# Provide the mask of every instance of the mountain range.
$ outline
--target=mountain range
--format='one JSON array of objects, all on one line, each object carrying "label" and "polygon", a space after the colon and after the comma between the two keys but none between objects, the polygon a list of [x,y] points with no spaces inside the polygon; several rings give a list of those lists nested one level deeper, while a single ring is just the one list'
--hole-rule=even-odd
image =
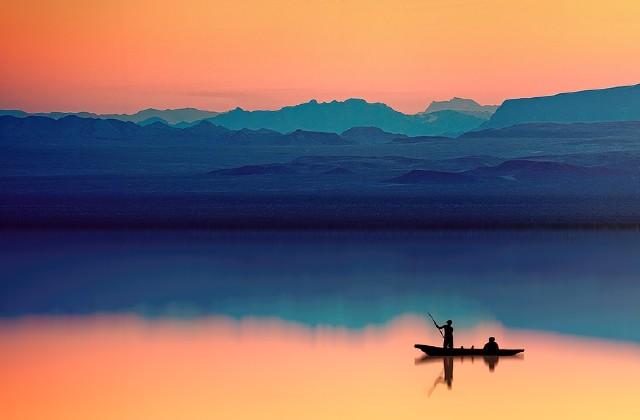
[{"label": "mountain range", "polygon": [[488,128],[480,130],[468,132],[460,136],[459,139],[483,138],[505,138],[518,139],[531,138],[544,139],[561,138],[565,139],[572,138],[578,139],[589,138],[625,138],[629,139],[636,138],[640,133],[640,121],[614,121],[610,122],[590,122],[586,123],[582,122],[556,123],[528,123],[518,124],[502,128]]},{"label": "mountain range", "polygon": [[[187,128],[205,120],[219,126],[234,130],[245,128],[250,129],[269,129],[283,133],[287,133],[299,130],[341,133],[353,127],[372,126],[386,131],[410,136],[425,135],[438,135],[455,136],[478,127],[488,119],[490,114],[478,111],[450,109],[443,105],[439,105],[437,110],[413,115],[401,113],[382,103],[370,103],[360,99],[349,99],[341,102],[337,101],[322,103],[313,100],[302,104],[286,107],[272,111],[247,111],[239,108],[223,113],[219,113],[191,108],[168,110],[147,109],[133,114],[97,114],[84,112],[74,113],[55,112],[30,114],[19,110],[0,110],[0,115],[17,117],[38,116],[58,119],[70,116],[99,119],[112,119],[136,123],[143,126],[158,123],[173,125],[178,128]],[[453,100],[452,108],[460,107],[459,103]]]},{"label": "mountain range", "polygon": [[560,123],[575,122],[630,121],[640,121],[640,84],[636,85],[565,93],[549,96],[506,100],[481,128],[500,128],[519,124],[537,122],[556,122]]},{"label": "mountain range", "polygon": [[[406,145],[421,143],[454,142],[452,138],[440,136],[408,136],[404,134],[387,132],[377,127],[353,127],[339,133],[297,129],[285,134],[274,130],[242,128],[234,130],[203,120],[184,128],[180,128],[156,121],[146,125],[112,119],[83,118],[72,115],[57,119],[36,116],[22,117],[0,116],[0,145],[14,144],[26,141],[52,145],[57,144],[77,145],[95,142],[117,142],[121,145],[161,144],[166,143],[204,142],[214,145],[245,145],[260,146],[365,145],[372,146],[389,144]],[[615,122],[575,123],[527,123],[501,128],[490,128],[468,132],[458,137],[458,141],[466,140],[513,139],[515,145],[526,139],[577,139],[611,139],[612,145],[617,141],[636,141],[640,132],[640,121],[620,121]]]},{"label": "mountain range", "polygon": [[0,116],[12,116],[16,117],[39,116],[55,119],[59,119],[69,116],[74,116],[82,118],[113,119],[147,125],[155,122],[159,122],[168,124],[191,123],[215,116],[217,112],[201,110],[193,108],[186,108],[161,110],[150,108],[131,114],[100,114],[85,112],[59,112],[37,113],[29,113],[19,110],[0,110]]},{"label": "mountain range", "polygon": [[81,117],[71,115],[56,119],[38,116],[18,117],[5,115],[0,117],[0,145],[26,141],[52,145],[57,144],[76,145],[100,142],[116,142],[120,145],[138,145],[151,143],[156,144],[202,141],[215,145],[291,146],[331,145],[336,146],[353,144],[372,145],[396,142],[415,143],[436,140],[452,141],[446,137],[425,136],[414,137],[386,132],[376,127],[353,127],[341,133],[315,131],[298,129],[287,133],[261,128],[257,129],[244,128],[233,130],[213,123],[208,120],[203,120],[184,128],[180,128],[156,121],[145,125],[112,119]]},{"label": "mountain range", "polygon": [[231,129],[248,128],[266,128],[285,133],[298,129],[339,133],[354,127],[373,126],[387,132],[398,133],[411,136],[430,135],[443,135],[454,136],[478,127],[485,122],[486,118],[451,110],[445,110],[424,114],[409,115],[401,113],[382,103],[370,103],[360,99],[349,99],[345,101],[320,102],[313,100],[303,104],[287,107],[274,111],[247,111],[240,108],[214,116],[209,121]]},{"label": "mountain range", "polygon": [[113,119],[83,118],[75,116],[68,116],[58,119],[33,116],[22,118],[0,115],[0,145],[26,141],[53,144],[79,145],[100,142],[117,142],[121,145],[159,144],[168,143],[177,144],[192,141],[205,141],[215,145],[249,145],[272,146],[301,145],[340,145],[353,144],[354,141],[334,133],[318,132],[298,130],[286,134],[266,129],[247,129],[231,130],[211,123],[205,120],[186,128],[176,128],[157,122],[145,126]]},{"label": "mountain range", "polygon": [[[640,121],[640,85],[634,85],[565,93],[549,96],[506,100],[501,106],[481,105],[474,100],[455,97],[447,101],[433,101],[424,112],[413,114],[403,114],[382,103],[370,103],[361,99],[350,99],[343,101],[319,102],[315,100],[275,110],[248,111],[240,108],[221,113],[190,108],[159,110],[147,109],[133,114],[96,114],[84,112],[74,113],[55,112],[31,114],[18,110],[0,110],[0,115],[22,118],[30,116],[37,116],[58,119],[69,117],[129,122],[144,126],[163,125],[175,129],[190,129],[204,121],[229,130],[268,130],[281,133],[292,133],[298,130],[339,134],[345,139],[367,136],[367,143],[394,141],[399,143],[429,141],[432,136],[456,137],[462,135],[477,136],[474,131],[519,126],[517,134],[513,130],[504,133],[492,132],[491,136],[501,135],[534,136],[540,135],[541,126],[532,127],[536,134],[523,125],[534,123],[581,123],[631,121]],[[570,131],[575,134],[578,130],[574,126]],[[350,132],[354,127],[360,130]]]},{"label": "mountain range", "polygon": [[0,226],[148,227],[337,227],[352,228],[356,226],[384,228],[402,227],[487,226],[551,226],[636,225],[640,219],[638,188],[640,177],[640,122],[558,123],[531,123],[471,132],[455,139],[423,136],[412,137],[371,127],[354,127],[339,133],[297,130],[285,134],[269,129],[229,129],[204,120],[182,129],[156,121],[144,126],[130,122],[72,116],[61,118],[2,116],[0,122]]}]

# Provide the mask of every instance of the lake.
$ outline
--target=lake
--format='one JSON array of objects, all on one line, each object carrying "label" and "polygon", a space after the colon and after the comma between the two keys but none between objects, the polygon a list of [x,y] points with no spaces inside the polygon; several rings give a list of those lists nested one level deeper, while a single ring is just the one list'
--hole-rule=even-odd
[{"label": "lake", "polygon": [[[70,231],[3,231],[0,237],[0,406],[6,419],[229,419],[426,418],[639,418],[640,324],[640,233],[633,231],[520,231],[362,232]],[[501,347],[524,347],[526,352],[514,358],[424,358],[414,343],[441,345],[442,338],[426,315],[430,311],[440,322],[453,319],[456,346],[482,346],[489,336],[495,336]]]}]

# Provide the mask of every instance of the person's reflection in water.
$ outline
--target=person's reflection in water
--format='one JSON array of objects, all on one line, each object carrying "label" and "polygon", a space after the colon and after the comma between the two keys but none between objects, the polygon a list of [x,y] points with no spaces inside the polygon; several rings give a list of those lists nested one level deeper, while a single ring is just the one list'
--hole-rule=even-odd
[{"label": "person's reflection in water", "polygon": [[443,357],[443,372],[437,377],[428,393],[429,398],[433,392],[438,384],[445,383],[447,384],[448,389],[452,389],[453,377],[453,366],[454,362],[453,357]]},{"label": "person's reflection in water", "polygon": [[454,365],[453,357],[444,357],[443,360],[444,377],[444,381],[446,382],[448,388],[450,389],[452,388],[453,376],[453,363]]},{"label": "person's reflection in water", "polygon": [[485,363],[489,368],[490,371],[493,372],[499,360],[499,356],[497,355],[484,355],[483,358]]},{"label": "person's reflection in water", "polygon": [[[435,362],[437,359],[442,358],[443,366],[443,370],[435,380],[433,384],[427,393],[429,397],[435,390],[438,384],[447,384],[448,389],[452,389],[453,381],[453,368],[455,362],[463,362],[466,357],[455,357],[451,356],[437,357],[423,356],[423,358],[416,360],[416,364]],[[487,354],[482,356],[485,364],[488,368],[490,372],[494,372],[495,369],[499,361],[500,356],[496,354],[493,355]],[[471,363],[473,363],[474,359],[472,355],[471,359]]]}]

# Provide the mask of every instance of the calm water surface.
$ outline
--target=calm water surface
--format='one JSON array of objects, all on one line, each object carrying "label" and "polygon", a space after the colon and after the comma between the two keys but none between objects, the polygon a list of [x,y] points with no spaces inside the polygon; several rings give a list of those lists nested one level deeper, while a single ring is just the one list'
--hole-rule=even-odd
[{"label": "calm water surface", "polygon": [[[638,300],[640,296],[640,234],[633,232],[471,232],[389,233],[49,232],[3,232],[0,238],[0,316],[0,405],[3,419],[194,419],[461,418],[640,418],[640,338]],[[523,357],[505,358],[424,359],[413,343],[440,344],[440,336],[424,315],[428,310],[441,320],[454,319],[457,346],[482,345],[490,334],[504,347],[526,347]]]}]

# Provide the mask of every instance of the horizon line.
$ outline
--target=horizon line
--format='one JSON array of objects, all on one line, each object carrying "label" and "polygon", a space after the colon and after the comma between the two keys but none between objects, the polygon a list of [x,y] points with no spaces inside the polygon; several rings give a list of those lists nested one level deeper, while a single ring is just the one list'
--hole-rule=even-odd
[{"label": "horizon line", "polygon": [[66,110],[32,111],[15,107],[9,107],[0,109],[0,111],[17,111],[32,114],[65,113],[71,114],[84,113],[94,114],[98,116],[121,115],[131,116],[141,112],[150,110],[159,111],[194,110],[222,114],[230,112],[238,109],[249,112],[262,111],[272,112],[279,111],[283,109],[313,103],[321,104],[342,103],[353,100],[362,101],[368,104],[382,104],[397,112],[407,115],[414,115],[425,112],[430,105],[437,102],[447,102],[458,99],[472,100],[482,106],[495,106],[499,107],[507,101],[512,100],[552,97],[565,94],[577,93],[610,89],[640,86],[640,83],[591,88],[559,92],[534,96],[525,96],[514,98],[505,98],[500,103],[488,104],[483,104],[473,98],[453,95],[450,99],[438,100],[434,99],[426,105],[423,111],[412,113],[403,112],[384,102],[378,101],[370,101],[363,97],[350,97],[343,99],[334,99],[325,101],[321,101],[315,98],[304,101],[272,108],[260,108],[244,107],[240,105],[235,106],[223,111],[199,108],[192,106],[184,106],[172,108],[167,108],[152,106],[144,107],[130,113],[124,112],[98,112],[87,110],[80,110],[76,111]]}]

